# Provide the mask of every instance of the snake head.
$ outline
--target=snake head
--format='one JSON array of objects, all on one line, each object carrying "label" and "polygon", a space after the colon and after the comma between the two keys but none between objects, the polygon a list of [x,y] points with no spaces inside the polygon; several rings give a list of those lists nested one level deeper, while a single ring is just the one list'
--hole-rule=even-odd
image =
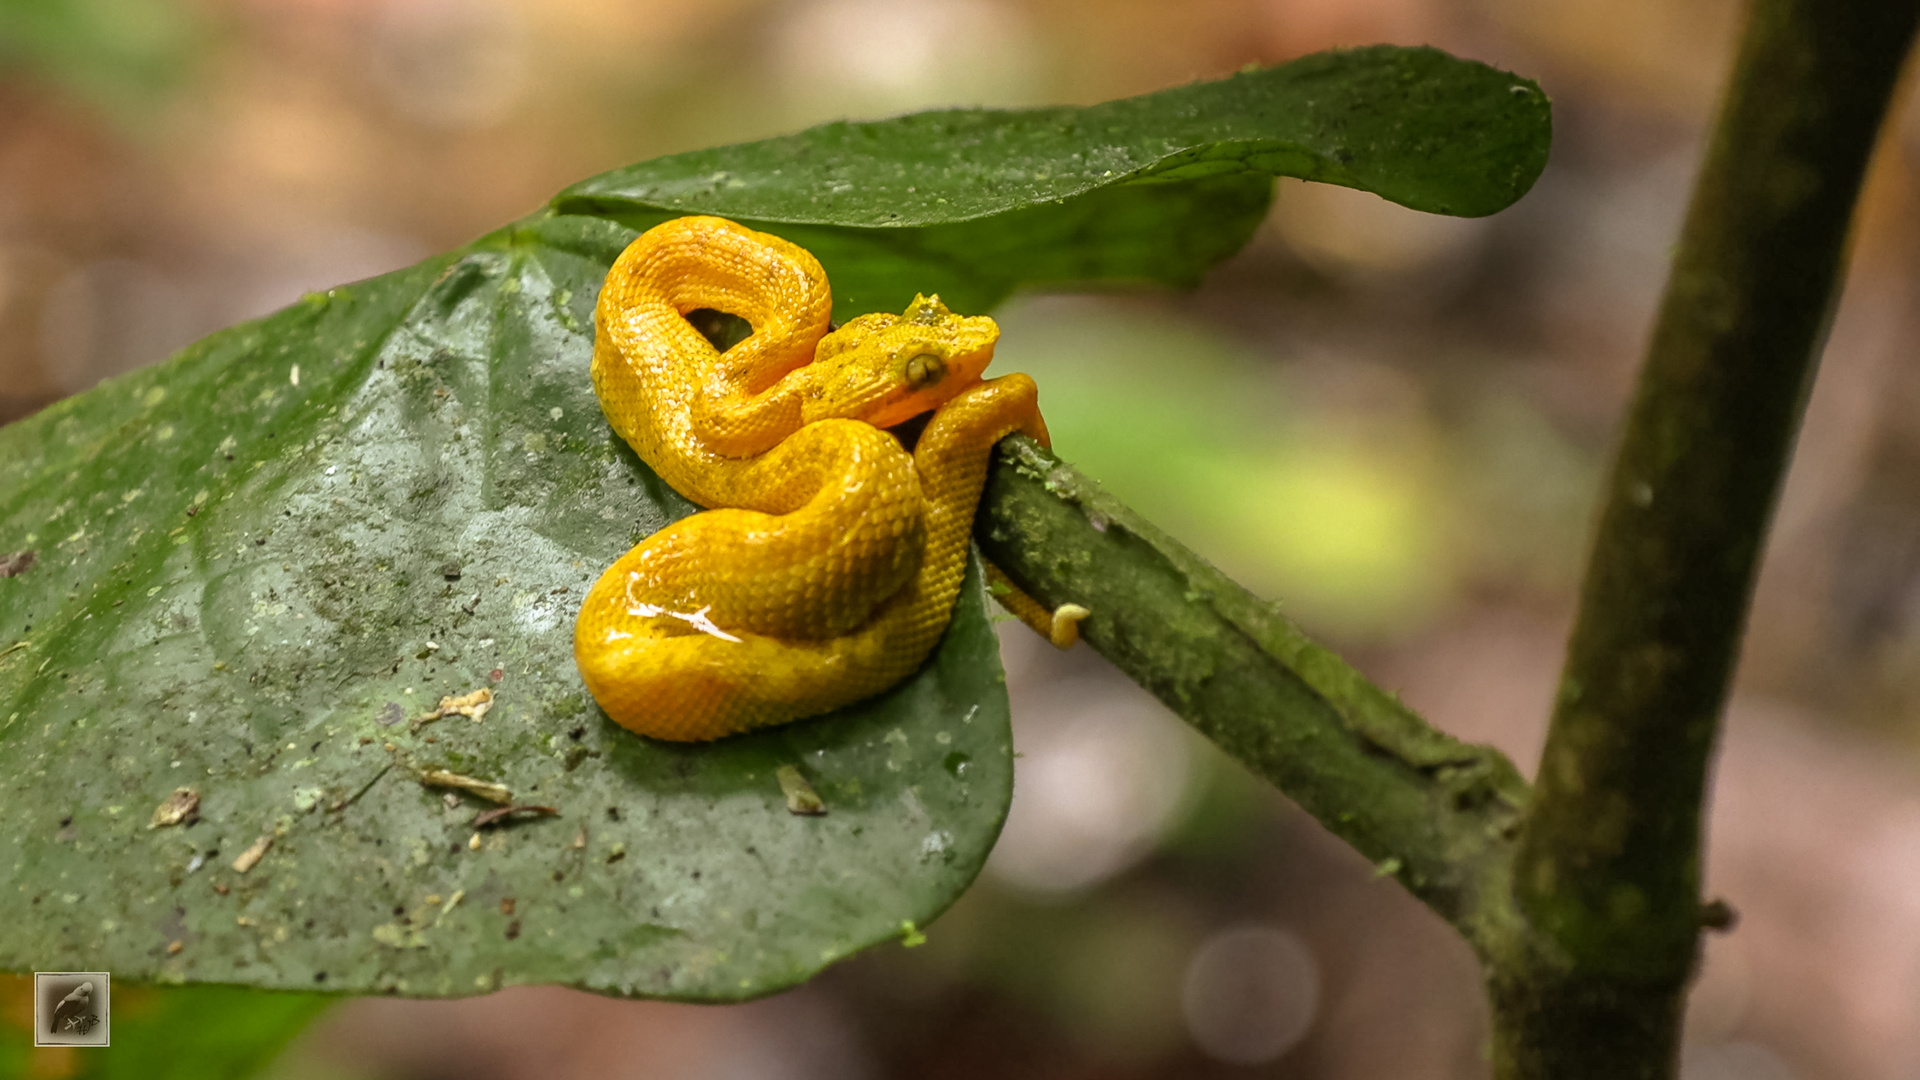
[{"label": "snake head", "polygon": [[937,407],[979,381],[990,360],[999,335],[997,324],[989,317],[955,315],[936,297],[918,295],[901,315],[877,313],[859,316],[820,340],[814,361],[793,374],[805,382],[802,412],[805,423],[828,418],[856,419],[887,428]]}]

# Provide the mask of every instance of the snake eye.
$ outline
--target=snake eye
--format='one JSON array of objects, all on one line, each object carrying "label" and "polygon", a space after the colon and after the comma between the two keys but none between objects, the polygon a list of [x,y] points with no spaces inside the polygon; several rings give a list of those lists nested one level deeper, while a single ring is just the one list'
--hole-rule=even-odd
[{"label": "snake eye", "polygon": [[942,358],[932,353],[921,353],[911,357],[907,362],[904,370],[906,383],[913,389],[918,390],[934,384],[944,377],[946,370],[945,364]]}]

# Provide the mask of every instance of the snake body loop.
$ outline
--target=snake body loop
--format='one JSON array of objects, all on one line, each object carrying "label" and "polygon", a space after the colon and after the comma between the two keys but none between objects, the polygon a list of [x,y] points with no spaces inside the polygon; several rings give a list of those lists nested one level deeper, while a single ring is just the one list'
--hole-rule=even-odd
[{"label": "snake body loop", "polygon": [[[721,219],[696,217],[672,220],[643,234],[615,261],[598,300],[592,377],[610,424],[664,480],[708,511],[669,525],[622,556],[591,588],[576,623],[575,655],[587,686],[613,720],[642,735],[677,741],[705,740],[826,712],[885,690],[917,669],[945,629],[964,573],[971,524],[994,442],[1015,430],[1046,440],[1033,382],[1022,374],[981,381],[999,332],[989,318],[953,316],[936,298],[918,297],[903,315],[863,315],[829,334],[831,299],[824,270],[805,249]],[[736,313],[754,328],[750,337],[721,354],[683,318],[699,307]],[[934,412],[910,455],[886,428],[929,410]]]}]

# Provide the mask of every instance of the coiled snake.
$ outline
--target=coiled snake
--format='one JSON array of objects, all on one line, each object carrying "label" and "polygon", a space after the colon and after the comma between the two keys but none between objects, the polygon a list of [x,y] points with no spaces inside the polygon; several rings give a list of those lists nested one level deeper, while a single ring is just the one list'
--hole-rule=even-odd
[{"label": "coiled snake", "polygon": [[[613,720],[642,735],[674,741],[706,740],[823,713],[883,691],[918,668],[947,626],[964,573],[971,525],[994,443],[1015,430],[1048,441],[1031,378],[1018,374],[982,381],[999,333],[991,318],[954,316],[936,297],[917,297],[902,315],[865,314],[830,332],[831,299],[825,272],[810,253],[788,242],[714,217],[685,217],[658,225],[635,240],[613,264],[597,302],[593,384],[613,429],[671,486],[708,510],[669,525],[627,552],[591,587],[576,621],[575,658],[586,685]],[[703,307],[736,314],[752,325],[752,335],[721,354],[683,316]],[[929,410],[933,412],[911,453],[885,429]]]}]

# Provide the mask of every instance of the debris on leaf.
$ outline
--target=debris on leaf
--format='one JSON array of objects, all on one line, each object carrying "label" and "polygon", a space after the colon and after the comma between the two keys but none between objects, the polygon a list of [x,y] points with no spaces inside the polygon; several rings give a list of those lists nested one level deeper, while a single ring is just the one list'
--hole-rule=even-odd
[{"label": "debris on leaf", "polygon": [[375,927],[371,932],[372,938],[379,943],[395,949],[412,949],[427,948],[427,943],[419,930],[406,927],[394,922],[389,922]]},{"label": "debris on leaf", "polygon": [[588,832],[583,826],[576,837],[567,847],[571,850],[578,850],[583,849],[587,846],[588,838]]},{"label": "debris on leaf", "polygon": [[170,942],[166,949],[167,955],[172,956],[180,954],[184,949],[183,941],[177,940]]},{"label": "debris on leaf", "polygon": [[503,805],[511,805],[513,801],[511,790],[504,785],[481,780],[436,767],[421,767],[409,760],[406,752],[391,741],[383,746],[393,757],[393,764],[401,766],[413,774],[417,781],[427,786],[457,789]]},{"label": "debris on leaf", "polygon": [[805,816],[824,816],[828,811],[823,801],[794,764],[783,764],[776,769],[776,777],[785,796],[788,810],[791,814]]},{"label": "debris on leaf", "polygon": [[[391,762],[382,767],[375,775],[350,796],[337,800],[328,806],[328,811],[336,813],[345,809],[357,801],[394,767],[395,762]],[[390,750],[395,749],[391,744],[387,744]]]},{"label": "debris on leaf", "polygon": [[149,823],[149,829],[178,825],[196,820],[201,797],[197,791],[187,787],[179,787],[166,797],[154,810]]},{"label": "debris on leaf", "polygon": [[437,708],[416,718],[411,725],[416,729],[421,726],[449,716],[458,715],[466,716],[477,722],[481,721],[494,700],[494,692],[489,688],[483,687],[468,694],[442,697]]},{"label": "debris on leaf", "polygon": [[261,859],[273,843],[274,837],[271,833],[262,836],[238,856],[232,864],[233,871],[244,874],[251,870]]},{"label": "debris on leaf", "polygon": [[485,811],[476,816],[471,825],[476,829],[488,827],[516,813],[526,813],[553,816],[559,816],[559,811],[553,807],[541,805],[511,805]]},{"label": "debris on leaf", "polygon": [[419,781],[428,786],[453,788],[466,791],[493,802],[510,806],[513,801],[511,790],[504,785],[488,782],[437,768],[424,768],[417,771]]},{"label": "debris on leaf", "polygon": [[10,553],[0,553],[0,578],[14,577],[24,573],[34,565],[38,558],[36,550],[23,550]]}]

